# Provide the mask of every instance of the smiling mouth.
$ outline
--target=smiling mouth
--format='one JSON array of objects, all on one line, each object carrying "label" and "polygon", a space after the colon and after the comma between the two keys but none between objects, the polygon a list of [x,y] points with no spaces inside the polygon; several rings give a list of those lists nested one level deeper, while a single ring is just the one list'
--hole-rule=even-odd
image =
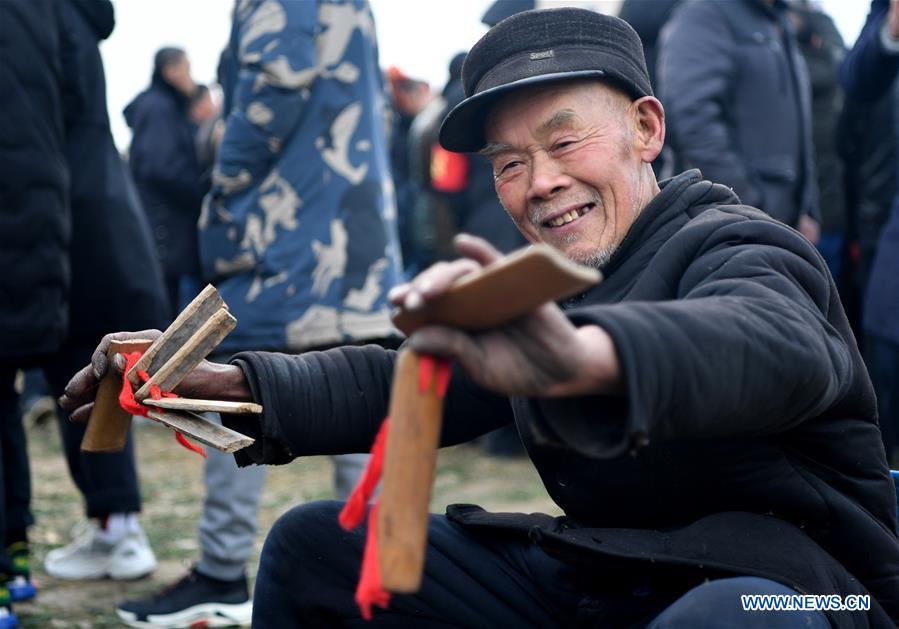
[{"label": "smiling mouth", "polygon": [[556,217],[543,222],[542,224],[544,227],[553,228],[562,226],[572,222],[593,210],[596,203],[590,202],[581,207]]}]

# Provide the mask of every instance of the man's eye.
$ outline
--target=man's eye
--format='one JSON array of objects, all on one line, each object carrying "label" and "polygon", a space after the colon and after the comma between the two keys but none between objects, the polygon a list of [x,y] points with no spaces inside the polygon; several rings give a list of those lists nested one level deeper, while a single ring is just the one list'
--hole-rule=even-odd
[{"label": "man's eye", "polygon": [[553,145],[552,150],[556,151],[558,150],[562,150],[573,145],[577,143],[577,140],[571,139],[567,139],[569,140],[564,140],[560,141]]},{"label": "man's eye", "polygon": [[521,164],[523,162],[515,160],[517,161],[511,161],[504,164],[499,170],[499,174],[503,174],[508,172]]}]

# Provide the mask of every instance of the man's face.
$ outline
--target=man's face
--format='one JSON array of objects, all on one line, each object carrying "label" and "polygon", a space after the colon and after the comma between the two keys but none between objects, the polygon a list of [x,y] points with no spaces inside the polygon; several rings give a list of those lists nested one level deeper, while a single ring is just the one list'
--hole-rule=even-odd
[{"label": "man's face", "polygon": [[599,268],[607,262],[646,202],[646,170],[635,139],[635,126],[631,102],[625,95],[596,81],[581,81],[522,90],[509,96],[494,107],[487,122],[488,147],[483,151],[493,162],[496,190],[501,202],[527,240],[533,243],[548,243],[576,262]]},{"label": "man's face", "polygon": [[191,76],[191,70],[189,60],[185,54],[177,62],[167,65],[163,70],[163,76],[167,82],[180,92],[186,95],[190,96],[197,87]]}]

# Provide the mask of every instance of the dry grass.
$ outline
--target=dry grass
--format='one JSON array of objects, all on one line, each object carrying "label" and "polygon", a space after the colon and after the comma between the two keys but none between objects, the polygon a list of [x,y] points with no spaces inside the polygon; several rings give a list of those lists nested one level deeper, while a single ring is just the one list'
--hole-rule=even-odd
[{"label": "dry grass", "polygon": [[[42,570],[43,558],[49,550],[69,541],[69,529],[84,516],[80,496],[69,478],[55,427],[45,426],[29,430],[29,448],[33,478],[33,509],[38,523],[32,528],[33,554],[32,563],[40,589],[37,600],[16,607],[23,629],[67,628],[96,629],[119,626],[113,610],[119,600],[147,595],[182,575],[198,553],[196,529],[203,498],[202,459],[179,447],[169,431],[150,425],[137,425],[136,430],[144,509],[141,519],[159,561],[159,569],[149,578],[131,582],[93,581],[70,583],[49,578]],[[526,460],[509,461],[486,458],[474,447],[464,446],[441,451],[432,509],[439,513],[449,503],[468,502],[480,504],[491,510],[559,512],[546,493],[532,465]],[[331,496],[331,466],[326,458],[300,459],[286,466],[271,469],[261,502],[260,529],[249,571],[253,575],[264,535],[276,518],[293,505]]]}]

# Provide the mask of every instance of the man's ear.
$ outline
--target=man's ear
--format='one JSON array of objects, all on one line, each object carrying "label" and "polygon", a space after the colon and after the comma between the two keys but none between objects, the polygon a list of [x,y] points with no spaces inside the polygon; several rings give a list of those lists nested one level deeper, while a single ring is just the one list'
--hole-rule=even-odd
[{"label": "man's ear", "polygon": [[647,164],[655,160],[663,148],[665,137],[665,116],[663,106],[659,100],[651,96],[645,96],[633,102],[631,107],[635,121],[635,144],[642,161]]}]

